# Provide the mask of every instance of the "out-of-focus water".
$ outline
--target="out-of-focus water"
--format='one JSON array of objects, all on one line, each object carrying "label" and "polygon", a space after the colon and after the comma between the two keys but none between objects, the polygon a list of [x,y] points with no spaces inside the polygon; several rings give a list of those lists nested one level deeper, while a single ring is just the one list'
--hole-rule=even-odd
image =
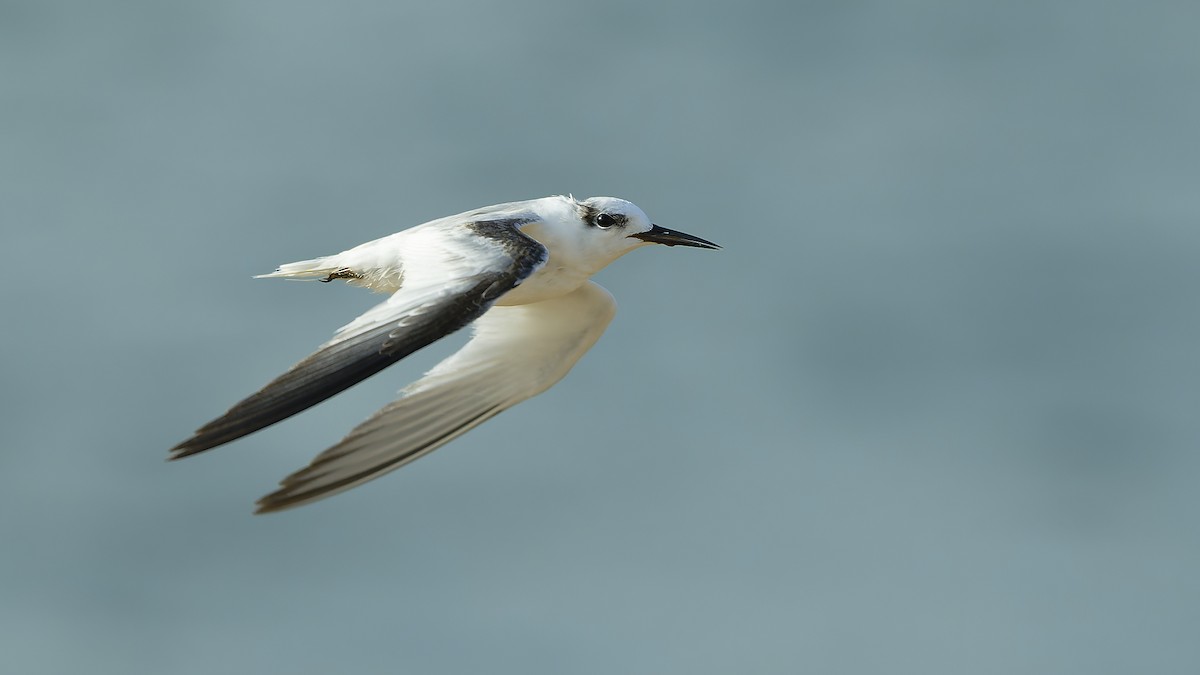
[{"label": "out-of-focus water", "polygon": [[[0,5],[0,206],[5,328],[0,333],[0,663],[12,673],[404,672],[409,673],[1200,673],[1200,414],[1200,189],[1200,7],[1174,2],[513,3],[17,2]],[[279,263],[333,252],[432,218],[495,202],[569,192],[631,198],[659,223],[723,243],[724,251],[640,250],[599,275],[621,304],[614,326],[562,384],[400,472],[316,506],[264,519],[249,516],[252,501],[383,403],[454,345],[440,346],[284,424],[189,462],[164,463],[166,448],[295,361],[378,298],[347,287],[249,280]]]}]

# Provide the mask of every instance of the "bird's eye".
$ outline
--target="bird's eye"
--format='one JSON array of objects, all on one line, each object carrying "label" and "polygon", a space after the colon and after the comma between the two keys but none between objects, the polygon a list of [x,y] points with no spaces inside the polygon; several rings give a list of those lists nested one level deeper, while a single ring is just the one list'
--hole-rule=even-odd
[{"label": "bird's eye", "polygon": [[608,213],[602,213],[596,216],[595,221],[596,226],[603,229],[606,229],[616,224],[616,219]]}]

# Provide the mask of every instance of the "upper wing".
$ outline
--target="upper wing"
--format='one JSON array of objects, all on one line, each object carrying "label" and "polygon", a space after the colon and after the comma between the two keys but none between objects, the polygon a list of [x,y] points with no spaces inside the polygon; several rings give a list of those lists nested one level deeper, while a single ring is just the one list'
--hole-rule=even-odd
[{"label": "upper wing", "polygon": [[535,219],[531,217],[457,223],[449,227],[412,229],[403,241],[403,286],[389,298],[340,330],[330,342],[215,420],[198,429],[192,437],[171,449],[171,459],[181,458],[227,443],[298,413],[342,391],[434,341],[465,326],[485,312],[497,298],[517,285],[545,262],[546,248],[517,229]]},{"label": "upper wing", "polygon": [[590,281],[576,291],[560,297],[531,304],[493,307],[474,323],[474,336],[462,349],[433,368],[425,376],[404,390],[401,398],[377,412],[336,445],[321,453],[308,467],[285,478],[279,490],[260,499],[258,513],[278,511],[320,499],[371,480],[428,453],[502,411],[545,390],[561,379],[602,334],[616,311],[611,294]]}]

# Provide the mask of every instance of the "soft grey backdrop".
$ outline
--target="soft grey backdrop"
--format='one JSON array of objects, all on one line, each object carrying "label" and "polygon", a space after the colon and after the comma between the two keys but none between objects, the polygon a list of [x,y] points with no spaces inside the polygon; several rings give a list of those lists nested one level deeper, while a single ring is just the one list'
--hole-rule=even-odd
[{"label": "soft grey backdrop", "polygon": [[[1087,673],[1200,673],[1200,355],[1200,189],[1200,10],[1195,2],[438,2],[9,2],[0,3],[0,203],[4,330],[0,331],[0,671],[15,673]],[[639,250],[599,275],[621,304],[614,326],[562,384],[400,472],[324,503],[273,517],[250,517],[252,501],[384,402],[454,345],[440,346],[305,414],[204,457],[166,464],[166,448],[285,368],[378,298],[345,286],[250,280],[281,262],[334,252],[425,220],[485,204],[564,192],[619,195],[638,202],[657,222],[724,243],[725,251]]]}]

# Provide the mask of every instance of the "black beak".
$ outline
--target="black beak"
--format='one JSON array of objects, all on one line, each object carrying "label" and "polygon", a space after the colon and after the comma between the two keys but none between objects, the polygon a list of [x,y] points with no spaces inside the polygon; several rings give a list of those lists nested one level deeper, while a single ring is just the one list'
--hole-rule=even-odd
[{"label": "black beak", "polygon": [[628,235],[647,242],[673,246],[679,245],[709,249],[720,249],[720,246],[695,236],[661,227],[653,224],[649,231]]}]

